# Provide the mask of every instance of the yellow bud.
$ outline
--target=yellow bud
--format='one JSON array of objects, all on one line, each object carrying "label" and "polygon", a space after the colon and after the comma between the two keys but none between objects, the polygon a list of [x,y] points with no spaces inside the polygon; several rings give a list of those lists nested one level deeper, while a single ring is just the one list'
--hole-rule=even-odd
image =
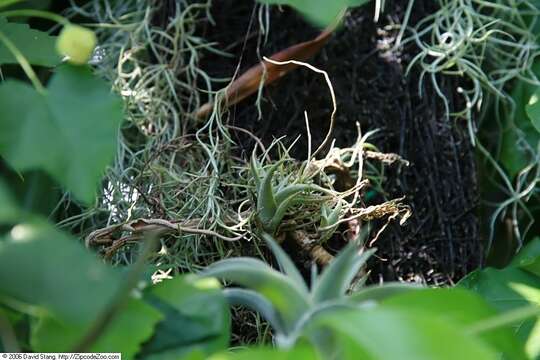
[{"label": "yellow bud", "polygon": [[218,289],[222,288],[220,282],[215,278],[209,277],[207,278],[199,278],[194,280],[192,284],[198,289],[203,290],[207,290]]},{"label": "yellow bud", "polygon": [[97,42],[94,32],[81,26],[69,24],[64,27],[59,36],[56,43],[57,51],[68,58],[68,62],[79,65],[87,63],[92,55],[92,54]]}]

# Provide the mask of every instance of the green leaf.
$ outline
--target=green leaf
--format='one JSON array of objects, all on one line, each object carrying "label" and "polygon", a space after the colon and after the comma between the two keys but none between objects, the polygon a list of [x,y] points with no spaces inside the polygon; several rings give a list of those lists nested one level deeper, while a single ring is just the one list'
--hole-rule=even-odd
[{"label": "green leaf", "polygon": [[0,0],[0,9],[4,7],[6,7],[19,2],[24,1],[22,0]]},{"label": "green leaf", "polygon": [[19,310],[35,314],[48,313],[64,322],[72,324],[85,324],[93,320],[111,300],[116,292],[120,279],[120,274],[104,264],[88,251],[76,240],[56,230],[49,225],[35,221],[36,222],[16,225],[0,244],[0,298],[19,308]]},{"label": "green leaf", "polygon": [[244,306],[260,314],[272,327],[276,336],[286,335],[287,331],[283,323],[281,316],[274,306],[265,298],[256,292],[251,290],[236,288],[228,288],[223,291],[226,298],[231,306],[239,305]]},{"label": "green leaf", "polygon": [[313,185],[309,184],[290,184],[283,187],[275,192],[275,201],[278,206],[289,198],[293,197],[301,192],[317,189]]},{"label": "green leaf", "polygon": [[[140,349],[143,343],[152,336],[156,324],[163,319],[163,315],[153,307],[140,300],[130,299],[119,311],[105,330],[98,339],[87,351],[92,352],[121,352],[123,359],[133,359]],[[33,329],[31,340],[32,350],[38,352],[70,352],[86,334],[91,323],[81,326],[66,324],[50,316],[42,316]]]},{"label": "green leaf", "polygon": [[389,282],[382,285],[374,285],[366,287],[360,290],[353,293],[347,297],[347,302],[355,304],[360,304],[364,302],[369,301],[379,302],[386,299],[394,296],[419,290],[423,289],[421,286],[407,283]]},{"label": "green leaf", "polygon": [[[382,302],[382,306],[389,307],[406,311],[419,311],[430,312],[434,317],[453,322],[458,325],[464,327],[474,324],[479,321],[495,317],[498,313],[480,297],[474,293],[460,288],[454,288],[450,289],[426,289],[419,291],[409,292],[388,298]],[[509,359],[527,359],[527,355],[524,352],[523,348],[514,336],[510,328],[499,328],[479,335],[479,337],[489,345],[503,354]]]},{"label": "green leaf", "polygon": [[[31,64],[52,67],[57,65],[61,62],[61,58],[55,49],[56,40],[56,36],[51,36],[44,32],[30,28],[27,24],[8,22],[5,18],[0,16],[0,32],[10,39],[10,40]],[[5,64],[17,64],[17,61],[10,51],[5,46],[1,41],[0,43],[0,65]],[[0,8],[7,5],[0,4]]]},{"label": "green leaf", "polygon": [[262,360],[316,360],[321,359],[320,357],[313,348],[304,345],[300,345],[290,350],[279,350],[271,348],[255,348],[234,352],[222,353],[212,356],[207,360],[255,360],[253,359]]},{"label": "green leaf", "polygon": [[[315,318],[307,329],[305,335],[320,343],[318,347],[320,351],[339,359],[385,360],[389,359],[410,360],[426,359],[449,360],[463,359],[490,360],[498,359],[496,352],[479,339],[466,333],[465,329],[453,323],[439,319],[431,313],[404,309],[380,308],[357,310],[343,310],[328,312]],[[325,343],[319,342],[325,339]]]},{"label": "green leaf", "polygon": [[519,267],[532,273],[539,277],[540,277],[540,237],[536,237],[521,249],[512,262],[513,266]]},{"label": "green leaf", "polygon": [[257,209],[259,218],[264,226],[267,226],[271,221],[277,209],[277,205],[275,200],[272,182],[274,173],[281,164],[282,161],[273,165],[264,176],[260,185],[258,189],[257,198]]},{"label": "green leaf", "polygon": [[540,97],[540,88],[538,88],[530,98],[525,108],[527,114],[529,118],[536,130],[540,133],[540,101],[539,103]]},{"label": "green leaf", "polygon": [[[59,220],[56,215],[50,218],[65,193],[54,179],[47,173],[41,170],[31,170],[24,173],[24,178],[22,174],[17,172],[6,163],[0,156],[0,172],[4,181],[6,189],[8,189],[11,198],[19,205],[20,211],[26,214],[39,215],[52,221]],[[16,222],[22,221],[20,217]]]},{"label": "green leaf", "polygon": [[[526,306],[535,305],[540,306],[540,277],[534,275],[526,271],[516,267],[510,267],[500,270],[489,268],[482,270],[475,271],[460,281],[459,285],[472,290],[477,293],[496,309],[502,312],[513,310]],[[517,336],[525,346],[527,354],[533,359],[540,359],[540,319],[530,319],[513,324],[513,328]]]},{"label": "green leaf", "polygon": [[144,346],[140,357],[147,359],[171,359],[178,358],[190,352],[197,351],[206,355],[226,349],[229,341],[230,324],[228,304],[216,279],[202,279],[191,276],[186,276],[164,281],[148,289],[144,296],[147,301],[165,315],[165,319],[158,324],[154,336]]},{"label": "green leaf", "polygon": [[265,224],[265,230],[274,233],[276,232],[288,209],[292,206],[297,194],[293,194],[279,203],[277,208],[270,222]]},{"label": "green leaf", "polygon": [[232,282],[257,292],[264,296],[277,310],[280,314],[288,331],[292,330],[296,323],[309,308],[310,304],[305,292],[300,288],[289,278],[273,269],[263,262],[257,259],[251,258],[234,258],[220,261],[213,264],[203,271],[201,275],[206,276],[212,276]]},{"label": "green leaf", "polygon": [[52,0],[0,0],[0,8],[10,6],[9,10],[18,9],[33,9],[44,10],[49,8]]},{"label": "green leaf", "polygon": [[10,193],[8,192],[7,188],[1,178],[0,181],[0,224],[5,223],[10,223],[15,222],[19,219],[20,213],[20,209],[16,204]]},{"label": "green leaf", "polygon": [[82,201],[88,204],[94,200],[96,187],[104,170],[113,158],[115,152],[118,128],[122,118],[122,103],[120,98],[110,93],[109,85],[95,77],[88,68],[65,65],[59,68],[53,77],[45,94],[40,94],[28,85],[19,81],[8,80],[0,86],[0,153],[16,170],[21,171],[39,168],[44,169]]},{"label": "green leaf", "polygon": [[281,247],[273,238],[273,237],[266,233],[263,233],[262,236],[266,243],[271,248],[272,252],[279,264],[281,271],[288,275],[296,284],[298,288],[302,289],[306,295],[309,291],[305,281],[301,274],[293,262],[290,258]]},{"label": "green leaf", "polygon": [[324,270],[313,291],[313,299],[314,303],[322,303],[322,302],[336,299],[344,295],[354,277],[369,258],[377,249],[371,249],[364,251],[361,255],[357,255],[359,250],[357,244],[352,242],[344,249],[338,255]]},{"label": "green leaf", "polygon": [[258,0],[263,3],[270,4],[288,5],[298,10],[309,20],[317,25],[324,26],[330,25],[333,21],[337,20],[339,14],[348,7],[354,7],[363,5],[369,2],[369,0],[334,0],[330,1],[326,0]]}]

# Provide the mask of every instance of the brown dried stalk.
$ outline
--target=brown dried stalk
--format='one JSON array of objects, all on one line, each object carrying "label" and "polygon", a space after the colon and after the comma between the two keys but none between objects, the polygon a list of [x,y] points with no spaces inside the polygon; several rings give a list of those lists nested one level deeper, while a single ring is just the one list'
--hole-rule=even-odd
[{"label": "brown dried stalk", "polygon": [[330,263],[334,258],[324,247],[319,244],[314,240],[310,239],[308,235],[305,231],[300,230],[296,230],[291,232],[290,234],[295,243],[313,259],[318,266],[324,267]]},{"label": "brown dried stalk", "polygon": [[[298,64],[291,63],[286,65],[280,66],[264,60],[252,67],[231,83],[226,89],[225,94],[222,100],[224,105],[228,107],[238,103],[257,92],[261,85],[265,86],[272,83],[281,78],[299,66]],[[335,24],[320,33],[315,39],[297,44],[292,46],[272,55],[269,59],[275,61],[280,62],[292,60],[301,61],[305,61],[316,55],[328,41],[335,28]],[[214,106],[214,102],[208,102],[200,107],[194,114],[197,119],[206,119],[211,112]]]}]

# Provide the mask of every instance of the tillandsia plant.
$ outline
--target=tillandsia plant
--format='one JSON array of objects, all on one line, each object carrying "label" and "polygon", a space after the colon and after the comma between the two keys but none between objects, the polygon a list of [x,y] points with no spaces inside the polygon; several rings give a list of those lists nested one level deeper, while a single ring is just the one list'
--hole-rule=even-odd
[{"label": "tillandsia plant", "polygon": [[[255,151],[251,158],[250,169],[255,183],[256,201],[256,216],[258,223],[263,230],[274,235],[277,231],[279,226],[290,207],[296,203],[303,192],[316,191],[325,193],[331,196],[336,192],[308,182],[301,175],[295,181],[291,181],[291,174],[285,176],[280,180],[278,184],[274,184],[276,171],[287,159],[283,159],[271,165],[268,170],[264,170],[263,166],[258,162]],[[328,197],[316,195],[315,200],[319,202],[327,201]]]},{"label": "tillandsia plant", "polygon": [[[508,100],[505,85],[514,79],[524,79],[528,82],[538,85],[538,80],[531,67],[538,54],[539,48],[533,31],[538,25],[538,10],[533,1],[525,1],[499,0],[495,1],[473,0],[438,0],[439,9],[433,14],[422,19],[412,30],[412,35],[401,43],[414,42],[420,50],[408,67],[408,72],[414,65],[420,65],[422,70],[419,82],[419,90],[422,94],[422,81],[427,78],[432,84],[437,94],[443,99],[448,114],[468,119],[471,141],[475,141],[476,129],[471,117],[473,112],[489,102],[484,99],[486,94],[491,94],[498,100]],[[442,74],[448,76],[463,77],[470,81],[471,89],[458,88],[458,92],[465,98],[465,109],[451,113],[449,101],[441,89],[438,76]],[[409,16],[415,0],[411,0],[407,11]],[[402,27],[402,35],[406,28]]]},{"label": "tillandsia plant", "polygon": [[238,258],[226,259],[213,264],[201,273],[202,276],[215,277],[243,286],[243,288],[228,287],[224,292],[231,305],[241,305],[246,306],[260,313],[270,324],[275,332],[275,341],[278,346],[286,348],[293,346],[299,338],[306,335],[304,331],[315,317],[322,313],[338,309],[349,308],[356,309],[395,294],[418,289],[418,286],[399,283],[390,283],[380,286],[367,286],[347,296],[347,291],[360,270],[377,249],[366,249],[351,241],[318,277],[315,267],[312,271],[311,287],[309,287],[291,259],[269,234],[263,232],[262,237],[271,249],[279,265],[281,271],[277,271],[262,261],[252,258]]},{"label": "tillandsia plant", "polygon": [[336,206],[332,210],[327,204],[323,204],[321,208],[321,212],[320,231],[321,234],[320,241],[323,242],[327,241],[337,229],[341,214],[342,210],[342,203],[338,202]]}]

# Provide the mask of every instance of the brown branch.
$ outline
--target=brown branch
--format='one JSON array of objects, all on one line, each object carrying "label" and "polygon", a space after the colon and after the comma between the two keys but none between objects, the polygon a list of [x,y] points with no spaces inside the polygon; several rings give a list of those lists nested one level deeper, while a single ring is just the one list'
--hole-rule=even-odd
[{"label": "brown branch", "polygon": [[[141,240],[145,234],[151,233],[155,236],[161,236],[166,234],[183,233],[213,236],[225,241],[237,241],[244,236],[239,234],[235,237],[228,237],[211,230],[197,228],[201,222],[200,218],[187,221],[170,221],[162,219],[138,219],[125,223],[114,225],[94,231],[86,237],[85,242],[87,247],[99,245],[109,245],[105,250],[105,258],[110,258],[122,247],[131,242],[136,242]],[[116,238],[118,233],[130,233],[117,239]]]},{"label": "brown branch", "polygon": [[[264,60],[252,67],[231,83],[226,89],[223,104],[228,107],[238,103],[257,92],[261,85],[265,86],[274,82],[281,78],[299,66],[298,64],[276,65]],[[290,60],[305,61],[317,54],[330,38],[335,28],[335,24],[321,32],[315,39],[297,44],[283,50],[271,56],[270,60],[281,62]],[[212,111],[215,103],[209,102],[200,107],[195,113],[195,117],[199,119],[205,119]]]},{"label": "brown branch", "polygon": [[290,233],[293,240],[320,266],[323,267],[329,264],[335,257],[332,255],[323,247],[309,238],[306,232],[299,230]]}]

